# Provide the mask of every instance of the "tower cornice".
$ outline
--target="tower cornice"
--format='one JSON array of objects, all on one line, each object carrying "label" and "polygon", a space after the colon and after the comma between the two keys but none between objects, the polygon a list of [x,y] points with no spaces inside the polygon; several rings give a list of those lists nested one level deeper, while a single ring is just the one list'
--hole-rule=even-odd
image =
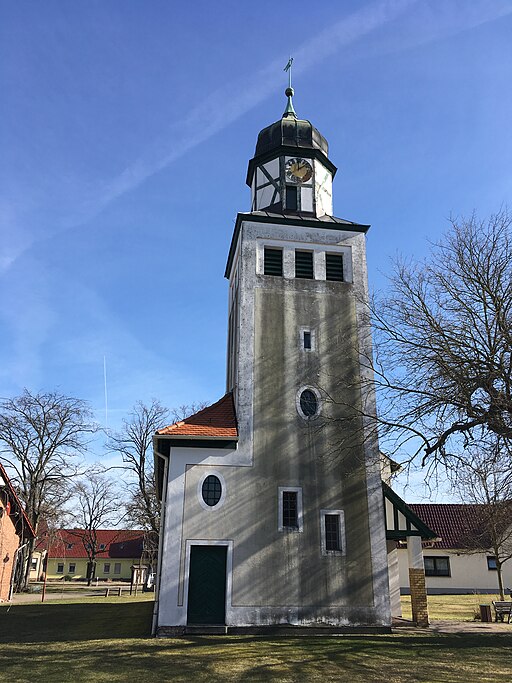
[{"label": "tower cornice", "polygon": [[310,216],[304,217],[297,215],[289,215],[272,213],[264,211],[238,213],[230,246],[225,272],[225,278],[229,279],[240,231],[243,221],[261,223],[265,223],[274,225],[323,229],[353,232],[366,233],[371,226],[367,224],[360,224],[332,216],[325,215],[319,218],[315,218]]}]

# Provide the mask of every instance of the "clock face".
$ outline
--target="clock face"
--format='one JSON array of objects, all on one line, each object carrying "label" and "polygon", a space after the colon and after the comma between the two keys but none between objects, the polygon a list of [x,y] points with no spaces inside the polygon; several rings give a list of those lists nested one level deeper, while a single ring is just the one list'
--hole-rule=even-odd
[{"label": "clock face", "polygon": [[292,158],[287,161],[285,165],[285,172],[286,178],[289,182],[298,183],[304,183],[310,180],[313,174],[313,169],[309,161],[301,158]]}]

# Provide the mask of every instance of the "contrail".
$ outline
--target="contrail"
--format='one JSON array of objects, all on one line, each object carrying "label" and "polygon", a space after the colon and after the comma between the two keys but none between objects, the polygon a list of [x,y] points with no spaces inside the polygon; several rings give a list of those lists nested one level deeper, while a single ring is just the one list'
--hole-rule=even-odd
[{"label": "contrail", "polygon": [[[267,98],[275,89],[276,80],[289,56],[284,53],[254,73],[236,81],[232,81],[208,95],[182,120],[175,123],[147,147],[142,155],[112,179],[90,194],[90,198],[81,204],[74,216],[68,217],[64,224],[43,236],[44,240],[82,225],[96,216],[110,203],[139,186],[149,178],[228,126]],[[512,3],[508,0],[470,4],[467,0],[451,3],[445,1],[436,12],[427,4],[414,0],[377,0],[333,24],[309,40],[301,43],[302,47],[294,52],[294,73],[299,74],[307,71],[381,27],[395,20],[414,6],[418,13],[409,17],[412,25],[402,41],[384,49],[377,47],[377,53],[403,50],[459,33],[512,12]],[[26,251],[41,239],[28,239],[24,246],[20,245],[0,259],[0,272],[6,270]]]}]

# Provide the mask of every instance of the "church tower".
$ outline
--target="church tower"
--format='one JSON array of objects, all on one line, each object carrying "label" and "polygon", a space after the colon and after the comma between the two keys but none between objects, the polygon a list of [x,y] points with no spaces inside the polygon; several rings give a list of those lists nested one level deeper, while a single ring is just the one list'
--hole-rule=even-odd
[{"label": "church tower", "polygon": [[389,626],[390,618],[384,514],[378,446],[363,415],[374,409],[371,382],[360,359],[370,354],[370,338],[365,308],[367,296],[365,236],[369,227],[332,216],[332,182],[337,169],[328,156],[328,142],[310,122],[296,117],[291,86],[286,90],[287,104],[283,117],[260,132],[246,178],[251,191],[251,211],[237,216],[225,273],[229,283],[229,309],[226,395],[214,405],[185,420],[160,431],[155,438],[159,487],[164,504],[156,630],[160,633],[176,633],[199,628],[250,629],[280,626]]}]

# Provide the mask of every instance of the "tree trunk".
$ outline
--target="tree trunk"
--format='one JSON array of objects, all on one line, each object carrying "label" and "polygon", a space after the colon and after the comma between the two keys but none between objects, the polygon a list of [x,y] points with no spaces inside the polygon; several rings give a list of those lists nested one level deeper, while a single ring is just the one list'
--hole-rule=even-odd
[{"label": "tree trunk", "polygon": [[95,576],[96,562],[92,560],[88,562],[87,567],[87,585],[90,586]]},{"label": "tree trunk", "polygon": [[21,551],[22,556],[19,561],[22,562],[22,568],[18,575],[19,577],[15,587],[15,592],[20,592],[27,589],[29,581],[31,564],[35,546],[36,540],[35,538],[31,538],[28,542],[28,546]]},{"label": "tree trunk", "polygon": [[498,583],[500,600],[503,601],[505,600],[504,590],[503,583],[502,567],[502,563],[497,560],[499,559],[496,559],[496,566]]}]

